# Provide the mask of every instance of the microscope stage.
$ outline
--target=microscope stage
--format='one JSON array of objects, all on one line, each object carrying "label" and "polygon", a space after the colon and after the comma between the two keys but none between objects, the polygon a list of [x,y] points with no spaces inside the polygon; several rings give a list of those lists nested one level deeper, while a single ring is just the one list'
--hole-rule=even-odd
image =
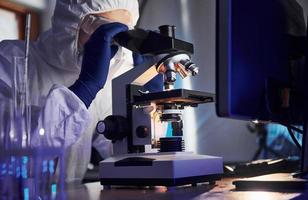
[{"label": "microscope stage", "polygon": [[156,92],[143,94],[140,96],[135,96],[134,99],[134,104],[139,104],[152,102],[151,103],[161,104],[170,103],[181,104],[185,106],[196,106],[199,104],[206,103],[210,103],[215,101],[215,95],[213,94],[199,91],[183,89],[173,89],[175,90]]},{"label": "microscope stage", "polygon": [[102,185],[124,185],[147,186],[176,186],[190,184],[195,184],[203,182],[212,182],[220,179],[220,176],[223,172],[223,161],[221,157],[218,157],[194,154],[190,152],[167,152],[163,153],[149,153],[129,154],[112,157],[100,162],[100,180]]}]

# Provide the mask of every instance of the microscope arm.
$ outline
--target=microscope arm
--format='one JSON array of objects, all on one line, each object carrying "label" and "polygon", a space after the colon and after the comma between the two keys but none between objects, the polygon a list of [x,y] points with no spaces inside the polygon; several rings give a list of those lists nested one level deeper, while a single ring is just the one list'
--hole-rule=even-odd
[{"label": "microscope arm", "polygon": [[[123,116],[127,117],[128,113],[127,112],[127,85],[134,85],[143,86],[156,76],[158,73],[156,69],[156,65],[158,57],[149,57],[141,64],[135,67],[129,71],[123,74],[112,80],[112,111],[113,115],[119,116]],[[121,140],[118,140],[113,143],[113,147],[114,152],[113,153],[117,155],[119,154],[123,154],[127,153],[128,145],[128,138],[126,137]],[[144,116],[144,120],[147,116]]]}]

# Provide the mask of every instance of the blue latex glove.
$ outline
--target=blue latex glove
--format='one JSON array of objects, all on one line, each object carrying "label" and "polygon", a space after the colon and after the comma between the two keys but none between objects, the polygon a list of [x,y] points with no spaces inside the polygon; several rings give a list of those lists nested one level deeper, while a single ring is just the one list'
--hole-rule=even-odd
[{"label": "blue latex glove", "polygon": [[80,75],[78,79],[69,89],[72,91],[85,103],[86,107],[89,107],[91,103],[100,89],[104,86],[108,75],[109,67],[111,58],[115,55],[118,49],[117,45],[111,45],[113,37],[120,32],[126,31],[129,29],[126,25],[119,23],[111,23],[109,24],[105,24],[101,26],[94,32],[86,43],[84,47],[84,52],[81,71]]},{"label": "blue latex glove", "polygon": [[[158,75],[154,77],[154,78],[144,85],[144,87],[147,91],[152,92],[158,92],[163,91],[163,76],[162,74],[158,74]],[[136,53],[133,53],[133,56],[134,66],[137,66],[141,64],[145,61],[146,57]]]}]

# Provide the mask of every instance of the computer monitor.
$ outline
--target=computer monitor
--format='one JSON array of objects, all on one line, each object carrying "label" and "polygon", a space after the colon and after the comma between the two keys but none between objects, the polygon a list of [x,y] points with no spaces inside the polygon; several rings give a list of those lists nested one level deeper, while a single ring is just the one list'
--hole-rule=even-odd
[{"label": "computer monitor", "polygon": [[308,73],[303,69],[297,69],[301,72],[294,73],[291,65],[293,61],[303,56],[307,45],[305,37],[295,37],[288,35],[286,30],[287,20],[285,10],[280,0],[257,0],[253,1],[241,0],[217,0],[216,51],[216,110],[218,116],[237,119],[271,121],[281,123],[286,125],[297,124],[302,125],[306,123],[305,110],[304,108],[308,102],[304,95],[303,88],[308,87],[305,82],[308,78]]}]

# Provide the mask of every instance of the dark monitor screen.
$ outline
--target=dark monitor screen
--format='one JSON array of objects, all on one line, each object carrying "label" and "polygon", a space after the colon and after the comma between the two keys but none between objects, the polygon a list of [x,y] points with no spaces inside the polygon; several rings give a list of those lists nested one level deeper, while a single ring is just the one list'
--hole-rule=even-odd
[{"label": "dark monitor screen", "polygon": [[[216,108],[218,116],[240,119],[251,120],[259,119],[264,120],[281,121],[280,116],[276,112],[283,103],[281,96],[283,96],[283,92],[277,88],[288,88],[290,84],[289,53],[289,40],[286,33],[286,26],[287,22],[284,10],[279,0],[258,0],[254,1],[240,0],[217,0],[217,14],[216,77],[216,96],[217,94]],[[288,96],[287,92],[284,96]]]}]

